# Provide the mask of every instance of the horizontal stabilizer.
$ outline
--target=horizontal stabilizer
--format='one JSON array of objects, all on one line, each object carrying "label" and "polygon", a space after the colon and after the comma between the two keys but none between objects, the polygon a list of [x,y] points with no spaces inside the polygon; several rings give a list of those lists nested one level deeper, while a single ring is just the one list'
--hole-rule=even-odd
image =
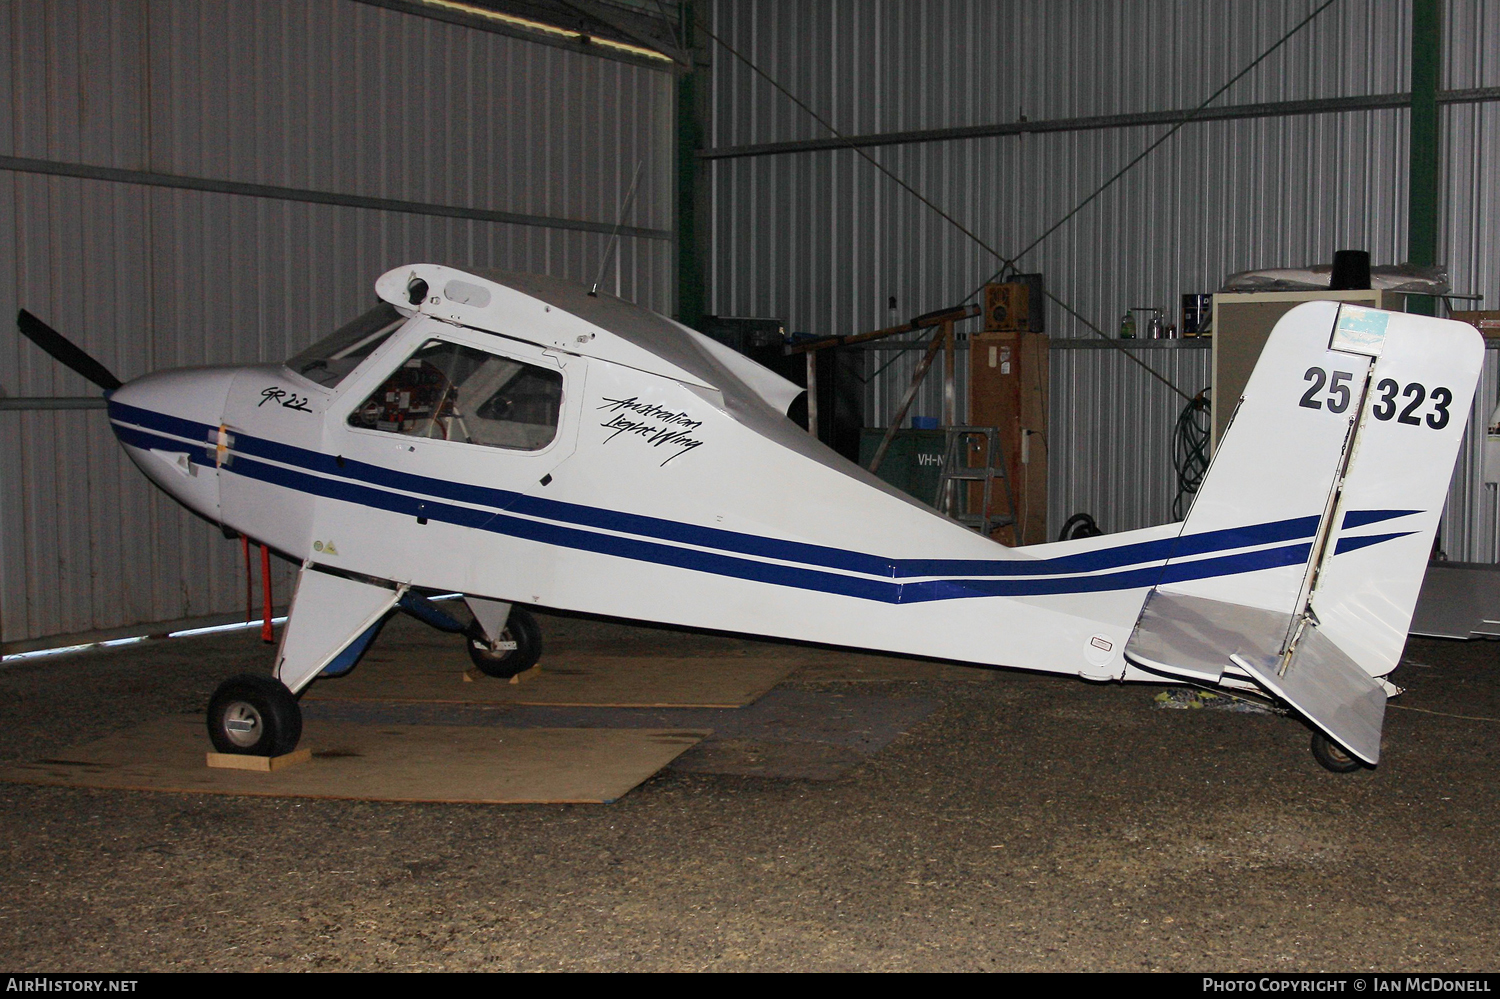
[{"label": "horizontal stabilizer", "polygon": [[1285,670],[1280,672],[1280,657],[1234,655],[1234,663],[1248,672],[1257,683],[1302,714],[1312,724],[1357,757],[1372,765],[1379,763],[1382,726],[1387,697],[1383,686],[1309,622],[1304,628]]},{"label": "horizontal stabilizer", "polygon": [[1199,682],[1217,683],[1235,653],[1253,656],[1275,656],[1286,636],[1291,619],[1288,614],[1206,598],[1158,590],[1150,593],[1136,628],[1125,649],[1125,657],[1150,670]]}]

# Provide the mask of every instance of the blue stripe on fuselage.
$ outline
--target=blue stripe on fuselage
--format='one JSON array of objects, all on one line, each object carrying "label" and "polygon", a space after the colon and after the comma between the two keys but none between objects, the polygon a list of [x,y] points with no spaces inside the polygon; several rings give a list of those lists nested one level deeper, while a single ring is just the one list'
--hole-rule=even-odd
[{"label": "blue stripe on fuselage", "polygon": [[985,596],[1034,596],[1150,587],[1168,579],[1181,581],[1302,563],[1308,558],[1310,542],[1252,552],[1162,566],[1152,566],[1084,577],[1002,579],[984,578],[898,582],[758,561],[635,538],[629,538],[410,496],[237,457],[232,472],[300,491],[414,517],[482,530],[546,544],[748,580],[890,603],[912,603]]},{"label": "blue stripe on fuselage", "polygon": [[[1160,582],[1211,577],[1306,562],[1310,544],[1284,544],[1312,538],[1319,518],[1312,516],[1132,544],[1050,558],[995,559],[889,559],[852,551],[698,526],[407,473],[252,436],[236,432],[229,471],[307,493],[556,545],[719,574],[897,603],[981,596],[1016,596],[1100,591],[1152,586]],[[205,443],[217,428],[110,401],[110,418]],[[138,447],[180,448],[182,444],[115,423],[121,441]],[[1279,545],[1266,550],[1163,565],[1139,565],[1263,545]],[[735,557],[745,555],[803,563],[799,566],[776,566]],[[657,540],[717,549],[711,553],[657,544]],[[972,577],[900,583],[894,580],[940,575]],[[844,570],[884,579],[861,579],[820,570]],[[576,527],[636,534],[639,538],[621,538]],[[565,523],[546,524],[507,514],[521,514]],[[205,449],[192,460],[209,464]],[[407,497],[389,489],[421,494]]]}]

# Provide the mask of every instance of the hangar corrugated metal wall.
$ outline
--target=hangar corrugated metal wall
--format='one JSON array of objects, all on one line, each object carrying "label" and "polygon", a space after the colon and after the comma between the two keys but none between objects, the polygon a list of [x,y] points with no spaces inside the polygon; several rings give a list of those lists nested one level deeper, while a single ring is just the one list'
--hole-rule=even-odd
[{"label": "hangar corrugated metal wall", "polygon": [[[1214,106],[1386,97],[1356,108],[1195,122],[1186,126],[1021,261],[1021,270],[1043,272],[1049,289],[1108,334],[1128,307],[1158,305],[1175,314],[1180,293],[1213,291],[1236,270],[1330,261],[1336,248],[1367,248],[1377,264],[1405,260],[1408,109],[1388,99],[1409,89],[1410,4],[1388,0],[1338,0],[1220,97]],[[1315,0],[1231,4],[1169,0],[991,0],[719,3],[711,8],[711,31],[850,136],[1162,112],[1195,107],[1317,8]],[[993,258],[847,148],[774,151],[763,144],[827,139],[829,132],[720,46],[714,46],[712,144],[712,311],[786,318],[794,329],[833,335],[874,329],[962,300],[998,268]],[[962,136],[862,148],[1004,254],[1019,252],[1170,127],[1125,121],[1014,135]],[[1111,532],[1165,522],[1175,490],[1169,437],[1181,400],[1115,352],[1054,350],[1049,458],[1052,526],[1073,510],[1090,510]],[[1440,250],[1457,291],[1500,296],[1500,227],[1493,224],[1500,202],[1500,93],[1443,105],[1443,215]],[[1497,0],[1445,0],[1445,90],[1494,87],[1500,82]],[[1453,558],[1495,559],[1494,535],[1478,529],[1495,507],[1468,463],[1456,475],[1444,540]],[[866,423],[885,424],[918,356],[906,351],[867,385]],[[1139,355],[1189,394],[1207,385],[1206,353],[1139,351]],[[1052,306],[1047,323],[1054,338],[1092,336],[1081,324]],[[935,379],[913,412],[939,413]],[[891,358],[870,353],[869,374]],[[1494,405],[1492,383],[1475,410]]]},{"label": "hangar corrugated metal wall", "polygon": [[[1440,106],[1440,135],[1443,142],[1440,180],[1439,253],[1449,266],[1455,291],[1484,294],[1483,308],[1500,308],[1500,102],[1493,99]],[[1479,386],[1462,457],[1450,489],[1443,536],[1444,545],[1451,558],[1500,563],[1500,508],[1494,486],[1483,485],[1481,462],[1484,424],[1500,396],[1500,349],[1486,352],[1485,374]],[[1443,7],[1443,73],[1440,86],[1452,93],[1500,89],[1500,3],[1495,0],[1445,0]],[[1500,342],[1490,341],[1491,348],[1500,348]]]},{"label": "hangar corrugated metal wall", "polygon": [[[592,279],[639,161],[641,183],[609,277],[624,297],[666,312],[672,305],[673,78],[667,72],[348,0],[114,0],[13,0],[0,7],[0,79],[8,89],[0,113],[0,316],[24,306],[76,340],[124,379],[167,366],[281,360],[373,302],[372,281],[388,267],[418,259]],[[149,486],[116,446],[100,410],[0,412],[0,642],[10,652],[46,637],[243,612],[245,579],[238,546]],[[10,397],[81,396],[94,390],[7,328],[0,332],[0,390]],[[280,569],[276,599],[286,600],[290,570]],[[309,202],[307,192],[335,195],[333,204]]]}]

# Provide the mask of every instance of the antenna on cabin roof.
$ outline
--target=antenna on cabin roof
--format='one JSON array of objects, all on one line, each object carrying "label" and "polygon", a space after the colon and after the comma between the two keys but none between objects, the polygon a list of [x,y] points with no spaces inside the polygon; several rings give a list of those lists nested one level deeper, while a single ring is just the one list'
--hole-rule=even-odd
[{"label": "antenna on cabin roof", "polygon": [[596,297],[600,281],[607,266],[617,242],[620,228],[633,200],[642,166],[643,161],[638,160],[630,187],[625,200],[622,206],[615,226],[605,250],[596,278],[587,294],[592,297]]}]

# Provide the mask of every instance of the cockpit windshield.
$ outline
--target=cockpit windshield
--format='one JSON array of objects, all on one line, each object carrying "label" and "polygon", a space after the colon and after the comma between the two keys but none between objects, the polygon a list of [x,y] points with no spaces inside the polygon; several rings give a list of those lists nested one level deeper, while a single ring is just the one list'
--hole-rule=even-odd
[{"label": "cockpit windshield", "polygon": [[390,303],[382,302],[285,362],[290,370],[326,387],[334,387],[404,322],[405,318]]}]

